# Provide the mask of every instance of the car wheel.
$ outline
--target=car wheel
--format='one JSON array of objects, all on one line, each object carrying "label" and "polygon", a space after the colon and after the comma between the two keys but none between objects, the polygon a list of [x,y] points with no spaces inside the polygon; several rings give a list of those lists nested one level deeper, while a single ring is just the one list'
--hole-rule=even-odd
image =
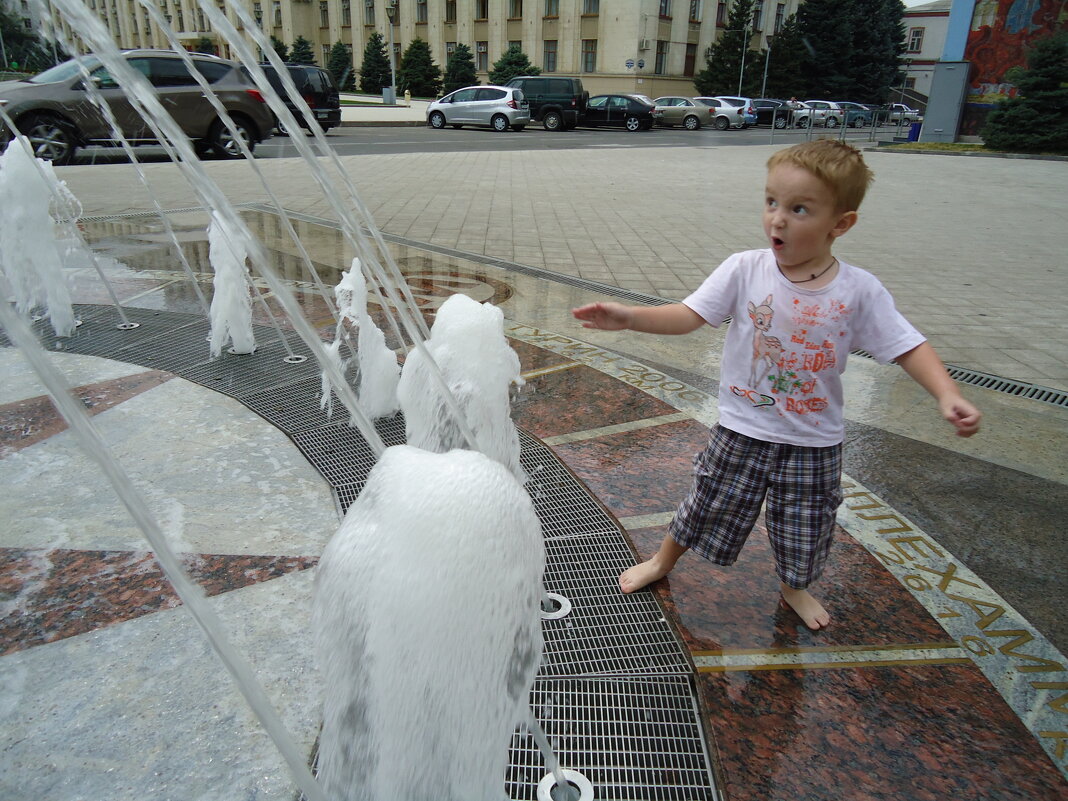
[{"label": "car wheel", "polygon": [[627,131],[634,132],[638,131],[642,129],[642,121],[637,116],[629,115],[624,119],[624,126]]},{"label": "car wheel", "polygon": [[71,164],[78,145],[78,138],[74,128],[66,122],[47,114],[31,115],[20,127],[22,132],[30,141],[33,153],[36,158],[52,162],[56,166]]},{"label": "car wheel", "polygon": [[429,125],[435,129],[443,129],[447,123],[443,113],[436,111],[429,116]]},{"label": "car wheel", "polygon": [[[221,158],[240,158],[243,154],[239,142],[230,132],[221,119],[217,119],[213,124],[209,137],[212,147]],[[239,117],[233,117],[232,122],[237,135],[245,144],[251,154],[255,146],[255,138],[249,125],[245,120]]]},{"label": "car wheel", "polygon": [[788,120],[786,116],[775,117],[774,128],[779,129],[785,129],[788,124]]},{"label": "car wheel", "polygon": [[720,116],[715,118],[715,128],[720,131],[728,130],[730,124],[728,118],[724,116]]},{"label": "car wheel", "polygon": [[826,119],[825,126],[828,128],[834,128],[838,127],[839,123],[838,118],[831,116]]},{"label": "car wheel", "polygon": [[276,129],[280,135],[287,136],[291,135],[289,131],[281,120],[276,119]]},{"label": "car wheel", "polygon": [[492,117],[491,122],[491,126],[494,131],[501,132],[507,131],[509,127],[508,119],[502,114],[497,114]]},{"label": "car wheel", "polygon": [[514,124],[511,126],[513,131],[518,132],[519,132],[523,131],[526,126],[524,125],[514,125]]},{"label": "car wheel", "polygon": [[687,130],[696,130],[700,128],[700,121],[698,117],[693,115],[690,115],[685,117],[683,124]]},{"label": "car wheel", "polygon": [[564,126],[562,116],[557,112],[552,111],[545,114],[543,120],[543,126],[546,131],[559,131],[564,130]]},{"label": "car wheel", "polygon": [[806,128],[810,127],[811,122],[809,117],[800,117],[796,123],[796,127],[801,128]]}]

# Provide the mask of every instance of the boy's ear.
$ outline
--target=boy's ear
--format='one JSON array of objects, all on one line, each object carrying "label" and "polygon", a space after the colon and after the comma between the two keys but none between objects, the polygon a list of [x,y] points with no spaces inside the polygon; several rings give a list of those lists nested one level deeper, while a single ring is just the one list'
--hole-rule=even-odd
[{"label": "boy's ear", "polygon": [[831,231],[832,236],[837,237],[845,234],[855,225],[858,220],[859,216],[856,211],[849,211],[841,214]]}]

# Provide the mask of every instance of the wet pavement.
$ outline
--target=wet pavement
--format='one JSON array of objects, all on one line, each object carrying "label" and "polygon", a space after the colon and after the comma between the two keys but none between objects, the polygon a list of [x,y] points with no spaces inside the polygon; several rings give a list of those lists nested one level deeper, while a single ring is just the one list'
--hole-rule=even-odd
[{"label": "wet pavement", "polygon": [[[985,431],[968,441],[954,439],[927,396],[896,368],[855,355],[848,370],[845,499],[827,572],[817,588],[835,619],[827,631],[811,632],[779,605],[769,546],[759,525],[735,567],[719,569],[690,554],[650,591],[687,657],[713,779],[723,799],[1061,799],[1068,793],[1065,703],[1068,631],[1062,617],[1066,566],[1060,519],[1068,505],[1065,407],[972,386],[964,390],[985,412]],[[585,331],[567,310],[598,297],[652,302],[677,295],[732,248],[758,245],[759,227],[743,199],[746,222],[699,205],[678,216],[667,188],[633,196],[634,150],[521,157],[509,153],[468,157],[346,160],[424,310],[457,290],[501,307],[527,382],[516,397],[513,418],[577,477],[615,520],[639,559],[653,552],[689,482],[690,462],[716,419],[717,330],[674,339]],[[4,724],[0,796],[53,798],[296,797],[282,764],[218,666],[98,472],[84,460],[16,351],[3,349],[2,541]],[[316,675],[306,622],[314,564],[341,510],[330,485],[281,431],[241,402],[161,368],[147,370],[122,350],[146,332],[131,331],[102,344],[98,356],[58,352],[54,358],[133,477],[257,672],[298,743],[310,753],[318,726]],[[893,268],[874,270],[892,287],[901,309],[966,368],[1066,388],[1062,331],[1054,236],[1042,231],[1031,244],[1039,255],[1008,288],[974,257],[986,234],[961,242],[959,217],[916,214],[919,198],[893,219],[918,218],[895,234]],[[123,304],[143,315],[202,312],[129,172],[100,166],[59,171],[92,217],[84,226]],[[295,163],[279,168],[302,242],[330,285],[352,255]],[[274,215],[249,207],[246,215],[317,330],[334,325]],[[951,159],[871,155],[878,185],[895,182],[891,172],[930,173],[928,199],[968,195],[979,176]],[[1037,222],[1023,222],[1064,166],[997,165],[992,171],[1019,170],[1005,196],[1024,192],[1014,181],[1034,181],[1032,201],[1015,210],[1002,197],[972,218],[999,216],[1005,252]],[[207,298],[211,293],[203,212],[170,214]],[[167,209],[189,206],[189,194],[168,164],[146,167]],[[670,770],[655,785],[603,788],[598,798],[713,797],[672,791]],[[262,199],[236,164],[211,164],[219,184],[248,204]],[[77,303],[110,302],[92,270],[70,275]],[[562,196],[547,190],[541,177],[581,166],[588,185]],[[765,159],[720,150],[720,185]],[[967,317],[984,349],[952,352],[954,327]],[[686,163],[677,153],[642,156],[679,174]],[[178,343],[147,336],[143,348],[159,354]],[[919,252],[933,253],[945,271],[914,263]],[[1028,305],[1035,336],[1013,326]],[[871,235],[855,250],[890,247]],[[696,240],[712,231],[722,255]],[[266,330],[271,318],[258,306],[255,321]],[[890,197],[875,195],[873,206],[888,211]],[[612,744],[625,763],[628,743]],[[645,258],[658,269],[632,271]]]}]

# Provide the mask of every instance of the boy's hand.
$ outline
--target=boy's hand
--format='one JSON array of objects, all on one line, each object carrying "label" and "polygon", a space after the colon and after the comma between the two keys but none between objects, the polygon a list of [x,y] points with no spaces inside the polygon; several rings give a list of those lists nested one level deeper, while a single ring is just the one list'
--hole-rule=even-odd
[{"label": "boy's hand", "polygon": [[608,302],[606,303],[595,303],[573,309],[572,313],[575,318],[583,321],[583,327],[611,331],[629,329],[633,314],[629,308],[619,303]]},{"label": "boy's hand", "polygon": [[940,407],[943,417],[955,426],[957,435],[963,437],[969,437],[979,431],[980,426],[981,414],[976,407],[961,396],[940,401]]}]

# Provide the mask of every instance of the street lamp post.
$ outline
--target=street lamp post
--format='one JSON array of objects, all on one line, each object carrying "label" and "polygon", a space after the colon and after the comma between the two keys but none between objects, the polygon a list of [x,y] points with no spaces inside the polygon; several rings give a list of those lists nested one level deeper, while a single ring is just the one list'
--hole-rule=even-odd
[{"label": "street lamp post", "polygon": [[743,30],[742,48],[737,95],[741,96],[746,54],[748,48],[750,35],[749,34],[750,27],[747,25]]},{"label": "street lamp post", "polygon": [[389,25],[389,41],[390,45],[389,49],[390,59],[391,83],[386,101],[391,105],[396,103],[395,49],[394,40],[394,21],[397,9],[396,0],[390,0],[386,7],[387,14]]},{"label": "street lamp post", "polygon": [[766,87],[772,40],[773,36],[767,36],[767,43],[765,63],[760,97],[766,97]]}]

